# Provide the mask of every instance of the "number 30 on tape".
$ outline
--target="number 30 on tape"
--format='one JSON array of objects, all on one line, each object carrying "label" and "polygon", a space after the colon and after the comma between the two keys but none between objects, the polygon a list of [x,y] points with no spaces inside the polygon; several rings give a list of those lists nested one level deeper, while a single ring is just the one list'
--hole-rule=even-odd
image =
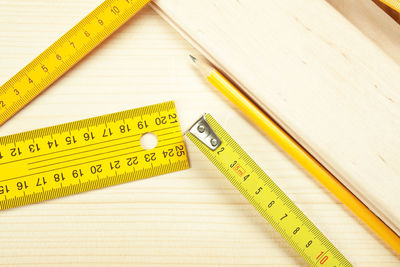
[{"label": "number 30 on tape", "polygon": [[[174,103],[164,103],[93,118],[17,134],[0,138],[0,209],[5,209],[90,190],[185,169],[189,167],[186,151]],[[147,133],[153,133],[157,138],[157,145],[151,149],[144,149],[141,145],[141,137]]]}]

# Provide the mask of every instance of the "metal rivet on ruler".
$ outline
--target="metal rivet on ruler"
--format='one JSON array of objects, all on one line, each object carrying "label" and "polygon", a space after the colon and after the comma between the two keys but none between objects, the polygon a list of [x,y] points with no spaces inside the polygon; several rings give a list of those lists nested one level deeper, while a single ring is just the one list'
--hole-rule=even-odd
[{"label": "metal rivet on ruler", "polygon": [[216,146],[218,143],[219,142],[215,139],[211,139],[211,141],[210,141],[212,146]]},{"label": "metal rivet on ruler", "polygon": [[197,129],[200,133],[203,133],[205,130],[205,126],[201,124],[200,124]]}]

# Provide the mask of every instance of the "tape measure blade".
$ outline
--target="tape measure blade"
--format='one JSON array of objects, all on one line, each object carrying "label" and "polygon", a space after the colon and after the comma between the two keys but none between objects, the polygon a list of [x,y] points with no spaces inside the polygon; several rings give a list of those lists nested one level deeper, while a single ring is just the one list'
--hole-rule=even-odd
[{"label": "tape measure blade", "polygon": [[[214,119],[210,114],[207,114],[189,129],[186,135],[206,156],[230,181],[239,191],[308,263],[313,266],[325,265],[330,266],[352,266],[347,260],[304,214],[235,141]],[[213,146],[210,132],[213,132],[221,141],[217,148],[209,149]]]},{"label": "tape measure blade", "polygon": [[54,43],[15,75],[8,81],[0,87],[0,126],[4,123],[42,92],[100,44],[108,37],[146,5],[151,0],[106,0]]},{"label": "tape measure blade", "polygon": [[[42,201],[68,195],[172,172],[185,169],[189,167],[186,150],[175,107],[173,101],[69,123],[36,130],[0,138],[0,209],[4,209]],[[154,134],[157,138],[157,145],[150,149],[144,149],[141,144],[141,136],[150,133]]]}]

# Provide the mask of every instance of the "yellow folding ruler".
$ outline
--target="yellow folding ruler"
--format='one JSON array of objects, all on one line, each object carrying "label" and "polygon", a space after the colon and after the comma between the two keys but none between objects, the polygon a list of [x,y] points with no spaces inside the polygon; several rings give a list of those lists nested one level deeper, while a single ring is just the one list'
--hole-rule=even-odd
[{"label": "yellow folding ruler", "polygon": [[310,265],[317,266],[352,266],[339,251],[334,246],[284,193],[268,176],[209,114],[206,114],[195,123],[189,130],[186,135],[232,183],[263,216]]},{"label": "yellow folding ruler", "polygon": [[65,73],[81,59],[101,43],[109,36],[139,11],[143,7],[151,0],[106,0],[99,6],[47,49],[3,85],[0,88],[0,126]]},{"label": "yellow folding ruler", "polygon": [[[50,127],[8,136],[0,138],[0,209],[5,209],[108,186],[185,169],[189,167],[186,150],[174,103],[172,101],[159,104]],[[157,145],[151,149],[146,149],[141,146],[141,137],[147,133],[153,133],[158,137]]]}]

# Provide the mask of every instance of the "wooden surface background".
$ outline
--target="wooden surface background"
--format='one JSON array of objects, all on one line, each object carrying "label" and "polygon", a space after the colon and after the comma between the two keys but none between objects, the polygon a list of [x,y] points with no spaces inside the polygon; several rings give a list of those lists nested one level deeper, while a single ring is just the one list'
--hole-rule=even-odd
[{"label": "wooden surface background", "polygon": [[[108,265],[163,266],[191,265],[206,266],[291,266],[306,265],[298,256],[215,168],[188,142],[191,169],[184,171],[50,201],[44,203],[0,212],[0,265],[44,265],[104,266]],[[187,54],[197,52],[150,8],[147,8],[10,121],[0,128],[0,136],[175,99],[182,128],[186,129],[205,112],[211,113],[264,169],[355,266],[399,266],[400,258],[300,167],[243,117],[240,112],[218,92],[207,84],[190,65]],[[34,1],[22,0],[18,1],[0,0],[0,83],[2,84],[99,4],[100,0],[77,1],[46,0]]]}]

